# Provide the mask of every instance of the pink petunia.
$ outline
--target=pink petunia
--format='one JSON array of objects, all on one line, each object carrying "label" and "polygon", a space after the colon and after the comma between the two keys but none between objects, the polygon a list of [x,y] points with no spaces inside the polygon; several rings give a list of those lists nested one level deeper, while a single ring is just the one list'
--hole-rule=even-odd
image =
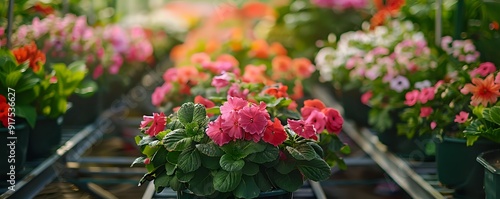
[{"label": "pink petunia", "polygon": [[430,107],[421,107],[420,112],[420,117],[428,117],[433,111],[434,110]]},{"label": "pink petunia", "polygon": [[228,74],[229,73],[224,73],[224,74],[217,76],[215,76],[212,80],[211,85],[215,87],[216,88],[216,92],[219,93],[221,88],[223,88],[229,85],[231,78]]},{"label": "pink petunia", "polygon": [[243,108],[244,107],[248,105],[248,103],[246,100],[236,97],[229,97],[227,101],[220,107],[221,115],[222,118],[223,116],[223,119],[227,119],[225,117],[229,116],[229,114],[233,112],[237,112]]},{"label": "pink petunia", "polygon": [[480,76],[484,77],[496,71],[496,68],[494,64],[490,62],[484,62],[479,65],[479,67],[470,72],[470,75],[473,77],[479,74]]},{"label": "pink petunia", "polygon": [[435,89],[431,87],[427,88],[423,88],[421,92],[419,94],[418,98],[421,103],[424,104],[431,100],[433,100],[435,96]]},{"label": "pink petunia", "polygon": [[412,106],[416,104],[419,98],[419,93],[421,93],[417,90],[412,90],[414,91],[407,92],[405,95],[405,99],[406,99],[404,103],[405,104],[409,106]]},{"label": "pink petunia", "polygon": [[251,134],[262,134],[267,124],[267,120],[269,117],[267,111],[262,111],[262,110],[261,106],[260,106],[250,105],[252,106],[247,106],[241,109],[239,112],[240,117],[239,122],[241,126],[243,129]]},{"label": "pink petunia", "polygon": [[206,133],[214,142],[220,146],[221,146],[230,142],[231,140],[230,136],[223,130],[222,125],[222,119],[223,118],[219,117],[214,121],[210,122],[206,131]]},{"label": "pink petunia", "polygon": [[166,70],[162,77],[163,77],[163,81],[164,80],[167,82],[171,82],[176,81],[177,77],[177,75],[178,73],[176,68],[170,68]]},{"label": "pink petunia", "polygon": [[457,115],[456,116],[454,122],[461,123],[465,123],[467,121],[469,114],[469,113],[462,111]]},{"label": "pink petunia", "polygon": [[336,109],[332,108],[326,108],[321,111],[325,114],[326,118],[326,128],[329,133],[334,133],[339,134],[342,129],[342,125],[343,127],[344,120],[340,113]]},{"label": "pink petunia", "polygon": [[306,118],[306,123],[311,123],[315,129],[317,133],[319,133],[323,131],[325,129],[326,125],[326,118],[325,114],[320,111],[316,110],[314,110],[314,112],[313,110],[307,119]]},{"label": "pink petunia", "polygon": [[145,133],[151,136],[151,137],[156,136],[159,132],[163,131],[166,125],[166,117],[163,112],[159,114],[157,113],[153,113],[153,116],[143,116],[143,120],[140,125],[141,130],[145,130],[147,132]]},{"label": "pink petunia", "polygon": [[239,123],[239,120],[240,118],[237,112],[231,112],[227,115],[225,115],[225,119],[222,122],[222,128],[233,140],[238,139],[242,139],[244,136],[244,132],[241,127]]},{"label": "pink petunia", "polygon": [[303,120],[293,120],[287,119],[287,121],[291,129],[300,136],[301,136],[307,139],[317,139],[317,135],[316,134],[313,126],[311,123],[307,123]]}]

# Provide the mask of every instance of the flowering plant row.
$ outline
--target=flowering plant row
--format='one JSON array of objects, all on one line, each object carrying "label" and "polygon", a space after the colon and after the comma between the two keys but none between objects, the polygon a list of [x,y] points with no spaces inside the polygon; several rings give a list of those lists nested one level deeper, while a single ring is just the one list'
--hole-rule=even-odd
[{"label": "flowering plant row", "polygon": [[[145,163],[148,172],[140,182],[155,179],[156,190],[160,191],[164,186],[180,191],[187,189],[197,195],[215,198],[223,198],[232,196],[240,198],[256,198],[260,192],[281,189],[290,192],[297,190],[305,179],[318,181],[327,179],[330,175],[330,165],[337,164],[341,167],[345,166],[337,153],[341,151],[348,153],[348,147],[341,143],[336,135],[342,128],[343,120],[338,111],[327,107],[319,100],[305,100],[305,105],[299,113],[294,107],[290,108],[291,99],[262,93],[246,99],[228,95],[217,107],[213,101],[200,97],[196,98],[203,104],[185,103],[174,113],[167,117],[162,113],[155,113],[151,116],[145,116],[141,126],[142,135],[135,138],[145,157],[137,158],[134,163]],[[288,111],[296,114],[281,114]]]}]

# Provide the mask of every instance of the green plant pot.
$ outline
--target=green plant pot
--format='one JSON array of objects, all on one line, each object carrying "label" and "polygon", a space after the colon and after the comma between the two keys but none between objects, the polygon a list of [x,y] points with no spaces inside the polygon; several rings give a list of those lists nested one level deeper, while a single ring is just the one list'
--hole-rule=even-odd
[{"label": "green plant pot", "polygon": [[[11,185],[7,182],[12,176],[19,176],[19,174],[24,168],[26,161],[26,157],[29,139],[30,129],[28,125],[24,120],[16,118],[16,123],[14,131],[15,135],[9,135],[9,129],[4,127],[0,128],[0,157],[2,157],[2,161],[0,165],[0,189],[5,188]],[[11,167],[14,167],[13,172],[11,171]],[[12,142],[16,141],[15,142],[12,147]],[[12,175],[8,174],[10,173],[15,173]],[[19,179],[18,177],[15,179]]]},{"label": "green plant pot", "polygon": [[[278,189],[280,190],[274,190],[266,192],[261,192],[257,198],[262,199],[292,199],[293,197],[293,193],[284,191],[285,190]],[[207,197],[203,197],[197,196],[195,194],[188,190],[184,190],[182,191],[178,191],[177,194],[177,198],[180,199],[204,199]],[[215,197],[218,198],[225,198],[223,197]],[[231,197],[229,198],[233,198],[235,197]]]},{"label": "green plant pot", "polygon": [[435,159],[434,151],[430,152],[427,149],[427,145],[434,144],[432,140],[430,135],[416,136],[409,140],[405,135],[398,135],[396,130],[394,128],[377,134],[379,141],[387,147],[387,150],[395,154],[400,157],[412,160],[413,161],[421,162],[434,161]]},{"label": "green plant pot", "polygon": [[496,199],[500,198],[500,150],[495,150],[482,153],[477,157],[477,161],[484,167],[484,187],[486,199]]},{"label": "green plant pot", "polygon": [[444,185],[450,188],[455,188],[455,196],[459,198],[465,197],[466,198],[484,198],[483,181],[484,171],[480,164],[475,161],[476,157],[482,152],[500,148],[500,144],[484,139],[478,139],[473,146],[466,146],[466,140],[457,138],[444,137],[443,142],[437,144],[436,157],[438,177],[439,181]]},{"label": "green plant pot", "polygon": [[27,157],[29,161],[47,157],[51,155],[56,151],[59,146],[61,142],[62,126],[62,117],[56,118],[49,118],[41,116],[37,118],[35,128],[31,130],[30,135],[30,141],[28,147],[28,152]]},{"label": "green plant pot", "polygon": [[368,126],[368,118],[370,107],[362,103],[361,100],[362,93],[357,89],[351,89],[349,90],[332,88],[332,95],[342,106],[344,110],[344,117],[353,121],[358,125],[363,126]]}]

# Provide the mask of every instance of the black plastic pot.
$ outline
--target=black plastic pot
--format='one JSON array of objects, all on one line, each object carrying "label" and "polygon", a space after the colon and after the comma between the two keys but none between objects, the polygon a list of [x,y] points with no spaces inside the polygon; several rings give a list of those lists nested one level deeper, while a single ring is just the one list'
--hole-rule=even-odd
[{"label": "black plastic pot", "polygon": [[54,153],[57,149],[61,143],[62,129],[62,117],[56,118],[49,118],[41,116],[37,118],[35,128],[30,131],[30,141],[28,146],[28,150],[27,159],[30,161],[48,157]]},{"label": "black plastic pot", "polygon": [[484,152],[479,155],[476,160],[484,167],[484,187],[486,199],[496,199],[500,198],[500,150],[494,150],[492,151]]},{"label": "black plastic pot", "polygon": [[438,178],[441,183],[447,187],[455,189],[455,197],[460,198],[484,198],[483,181],[484,172],[482,166],[475,161],[478,155],[483,152],[495,149],[500,149],[500,144],[491,141],[486,139],[478,139],[473,146],[466,146],[466,140],[457,138],[444,137],[443,142],[437,143],[436,157]]},{"label": "black plastic pot", "polygon": [[2,158],[2,162],[0,165],[0,189],[6,188],[11,185],[6,181],[12,178],[20,179],[17,177],[23,171],[26,161],[26,157],[29,139],[30,128],[25,120],[15,118],[16,124],[13,126],[16,128],[11,130],[15,133],[12,135],[10,135],[10,130],[4,127],[0,128],[0,155]]}]

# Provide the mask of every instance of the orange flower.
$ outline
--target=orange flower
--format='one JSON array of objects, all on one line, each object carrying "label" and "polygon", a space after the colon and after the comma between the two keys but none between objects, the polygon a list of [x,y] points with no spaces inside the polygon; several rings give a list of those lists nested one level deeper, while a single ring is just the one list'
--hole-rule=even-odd
[{"label": "orange flower", "polygon": [[186,84],[191,81],[196,81],[196,78],[199,77],[199,73],[196,67],[190,66],[187,66],[183,67],[179,67],[177,70],[177,82],[178,82],[182,85]]},{"label": "orange flower", "polygon": [[461,93],[463,94],[467,94],[472,93],[471,101],[471,105],[476,106],[480,104],[484,105],[482,106],[487,106],[488,102],[493,105],[497,100],[500,95],[500,85],[494,83],[494,78],[492,74],[490,74],[483,80],[479,78],[473,78],[472,81],[473,84],[468,83],[461,89]]},{"label": "orange flower", "polygon": [[297,77],[301,78],[305,78],[310,77],[310,76],[314,71],[315,69],[309,59],[305,58],[297,58],[292,61],[292,66],[293,70],[297,76]]},{"label": "orange flower", "polygon": [[282,46],[283,45],[277,42],[273,42],[270,46],[270,50],[274,53],[279,56],[281,55],[282,56],[286,56],[287,54],[287,50]]},{"label": "orange flower", "polygon": [[251,47],[249,54],[254,57],[259,58],[265,59],[266,58],[269,56],[269,47],[268,43],[265,40],[259,39],[252,42]]},{"label": "orange flower", "polygon": [[32,9],[36,12],[40,13],[44,15],[49,15],[54,13],[54,9],[49,5],[45,5],[39,2],[38,2],[30,9]]},{"label": "orange flower", "polygon": [[388,11],[391,15],[394,15],[398,13],[401,7],[405,4],[405,0],[374,0],[374,3],[376,7],[379,11],[384,10]]},{"label": "orange flower", "polygon": [[290,57],[286,56],[275,56],[277,57],[273,58],[272,63],[273,79],[278,79],[282,78],[288,74],[291,70],[292,63],[292,59]]},{"label": "orange flower", "polygon": [[248,18],[260,18],[266,16],[271,10],[272,12],[271,8],[264,3],[258,2],[249,2],[244,5],[241,10],[243,17]]},{"label": "orange flower", "polygon": [[45,64],[46,59],[45,54],[38,50],[36,44],[33,42],[20,48],[14,49],[12,52],[14,55],[18,63],[22,63],[29,62],[29,66],[34,72],[38,72],[40,69],[41,65]]},{"label": "orange flower", "polygon": [[489,24],[489,28],[492,30],[499,30],[500,28],[500,26],[498,22],[496,21],[494,21]]},{"label": "orange flower", "polygon": [[245,68],[243,77],[242,77],[244,82],[253,83],[265,83],[266,81],[265,73],[266,69],[266,66],[264,65],[254,66],[256,65],[247,65]]},{"label": "orange flower", "polygon": [[322,110],[326,108],[325,104],[320,100],[318,99],[314,99],[310,100],[305,100],[304,103],[304,107],[310,107],[314,108],[318,110]]},{"label": "orange flower", "polygon": [[303,86],[300,80],[296,80],[295,82],[295,86],[293,88],[293,94],[291,95],[291,99],[296,100],[302,98],[304,95],[303,90]]},{"label": "orange flower", "polygon": [[389,13],[385,10],[382,10],[374,14],[370,20],[370,28],[373,29],[378,26],[380,26],[384,24],[385,20],[387,17]]},{"label": "orange flower", "polygon": [[270,95],[271,95],[277,98],[288,97],[288,92],[287,94],[288,87],[286,85],[278,84],[280,85],[270,87],[265,90],[264,93]]}]

